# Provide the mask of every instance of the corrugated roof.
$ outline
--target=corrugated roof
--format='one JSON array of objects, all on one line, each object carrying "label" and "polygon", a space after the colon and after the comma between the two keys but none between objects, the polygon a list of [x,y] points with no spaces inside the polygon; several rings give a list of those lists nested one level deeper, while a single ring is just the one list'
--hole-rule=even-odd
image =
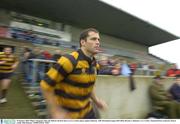
[{"label": "corrugated roof", "polygon": [[72,25],[82,27],[80,28],[95,27],[101,32],[108,35],[138,43],[138,44],[142,44],[146,46],[151,46],[170,41],[175,40],[180,38],[176,36],[149,23],[144,21],[121,10],[111,6],[98,0],[14,0],[1,0],[0,8],[16,11],[21,13],[28,14],[34,16],[48,19],[61,22]]}]

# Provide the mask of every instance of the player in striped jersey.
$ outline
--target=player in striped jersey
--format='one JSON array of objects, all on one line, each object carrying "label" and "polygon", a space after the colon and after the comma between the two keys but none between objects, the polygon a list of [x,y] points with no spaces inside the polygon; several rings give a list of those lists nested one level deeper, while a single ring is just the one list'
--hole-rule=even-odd
[{"label": "player in striped jersey", "polygon": [[0,89],[1,87],[0,94],[0,103],[4,103],[7,102],[6,96],[9,86],[11,82],[11,77],[14,71],[17,67],[19,62],[18,61],[16,57],[12,54],[12,48],[10,47],[5,47],[3,50],[3,52],[1,52],[0,57]]},{"label": "player in striped jersey", "polygon": [[46,100],[51,118],[55,118],[84,119],[91,119],[89,118],[95,119],[96,117],[92,105],[91,101],[93,101],[99,108],[104,109],[107,107],[106,103],[102,100],[96,96],[93,88],[95,83],[96,75],[97,70],[98,66],[94,57],[99,51],[100,41],[99,33],[96,29],[90,28],[83,31],[80,36],[80,50],[70,53],[72,54],[62,56],[57,62],[57,64],[50,68],[45,77],[40,83],[44,96]]}]

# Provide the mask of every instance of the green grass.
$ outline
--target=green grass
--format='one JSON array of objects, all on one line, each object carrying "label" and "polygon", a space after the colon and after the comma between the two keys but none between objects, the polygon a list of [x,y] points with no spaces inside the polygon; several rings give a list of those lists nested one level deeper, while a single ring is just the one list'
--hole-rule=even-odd
[{"label": "green grass", "polygon": [[21,87],[21,83],[20,76],[16,75],[14,76],[13,76],[11,85],[8,92],[7,97],[8,102],[3,104],[0,104],[0,118],[3,119],[36,119],[38,118],[30,101],[25,93],[23,88]]}]

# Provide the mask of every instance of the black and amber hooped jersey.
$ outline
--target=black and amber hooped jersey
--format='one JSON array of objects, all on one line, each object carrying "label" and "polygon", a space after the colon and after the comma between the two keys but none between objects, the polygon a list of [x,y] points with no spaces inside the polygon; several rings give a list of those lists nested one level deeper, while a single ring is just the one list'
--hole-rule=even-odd
[{"label": "black and amber hooped jersey", "polygon": [[1,52],[0,55],[0,61],[5,61],[5,63],[1,64],[0,65],[0,73],[10,73],[14,71],[12,68],[12,65],[16,62],[18,61],[17,57],[13,56],[15,55],[11,55],[7,56],[4,52]]},{"label": "black and amber hooped jersey", "polygon": [[96,78],[96,71],[98,67],[94,58],[92,61],[89,57],[85,56],[82,50],[77,50],[79,51],[73,52],[69,55],[62,56],[54,66],[50,68],[50,69],[45,76],[44,80],[41,81],[41,88],[45,89],[46,90],[54,90],[57,99],[57,103],[62,107],[69,112],[69,116],[72,118],[83,118],[87,113],[91,111],[92,107],[90,103],[90,97]]}]

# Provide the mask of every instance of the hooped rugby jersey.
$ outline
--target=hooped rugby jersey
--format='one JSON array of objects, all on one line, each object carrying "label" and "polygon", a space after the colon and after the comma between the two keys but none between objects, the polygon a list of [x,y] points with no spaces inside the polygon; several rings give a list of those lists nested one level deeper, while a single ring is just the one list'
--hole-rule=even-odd
[{"label": "hooped rugby jersey", "polygon": [[41,88],[45,89],[46,90],[53,90],[56,96],[57,102],[57,104],[61,106],[63,108],[68,111],[69,117],[75,119],[82,118],[92,110],[92,107],[90,103],[90,98],[93,87],[95,83],[97,70],[99,66],[96,62],[94,57],[92,61],[89,57],[85,56],[81,49],[77,51],[70,53],[72,54],[62,56],[54,66],[50,68],[50,70],[46,73],[45,77],[41,82]]}]

